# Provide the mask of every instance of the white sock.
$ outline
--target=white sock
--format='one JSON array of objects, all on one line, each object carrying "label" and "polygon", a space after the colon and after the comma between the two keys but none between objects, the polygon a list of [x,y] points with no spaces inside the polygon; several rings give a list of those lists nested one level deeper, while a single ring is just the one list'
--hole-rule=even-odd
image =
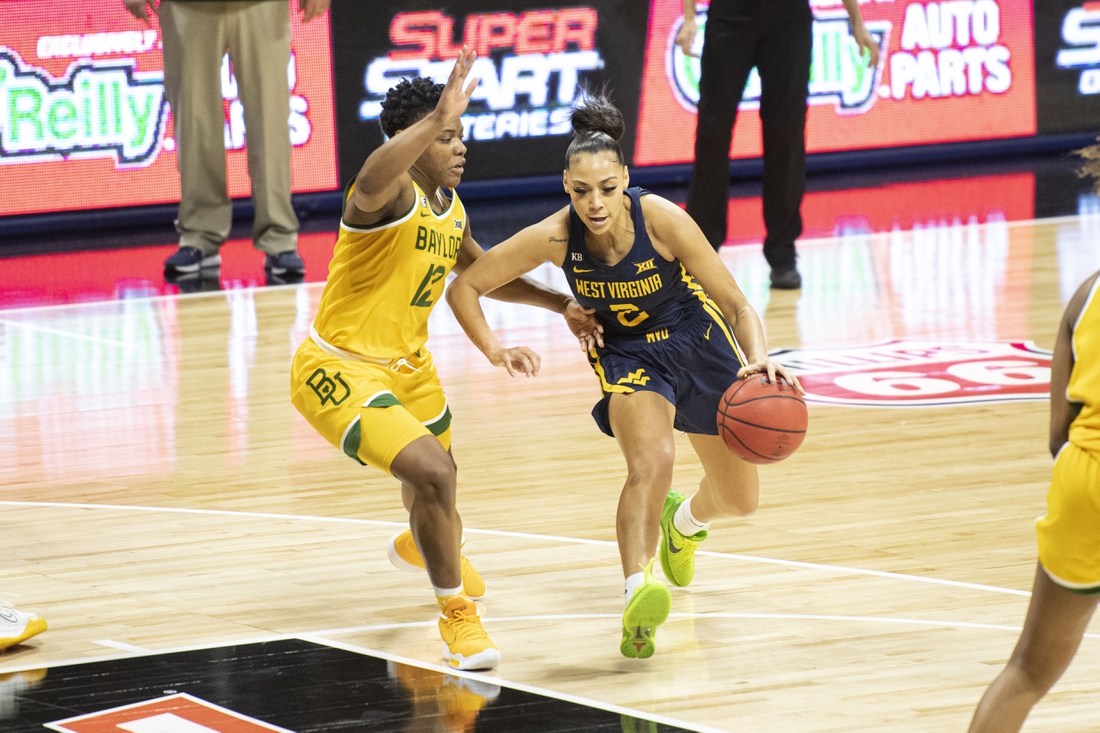
[{"label": "white sock", "polygon": [[448,598],[454,596],[463,594],[463,588],[461,585],[457,587],[448,589],[436,587],[433,584],[433,589],[437,598]]},{"label": "white sock", "polygon": [[682,503],[677,510],[673,519],[673,523],[676,529],[682,534],[687,537],[693,536],[701,531],[709,530],[710,522],[701,522],[695,518],[691,511],[690,507],[691,499],[689,498]]},{"label": "white sock", "polygon": [[629,603],[629,602],[636,588],[643,584],[644,580],[644,572],[638,572],[626,577],[624,581],[624,596],[625,602]]}]

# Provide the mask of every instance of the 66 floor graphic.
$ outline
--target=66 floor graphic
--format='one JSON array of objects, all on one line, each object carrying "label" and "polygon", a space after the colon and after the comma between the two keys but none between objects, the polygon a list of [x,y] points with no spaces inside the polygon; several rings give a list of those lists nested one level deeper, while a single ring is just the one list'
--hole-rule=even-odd
[{"label": "66 floor graphic", "polygon": [[893,407],[902,405],[941,406],[957,404],[1048,399],[1052,352],[1022,341],[954,342],[894,340],[860,347],[829,349],[792,349],[773,352],[772,356],[792,370],[805,388],[807,401],[822,404]]}]

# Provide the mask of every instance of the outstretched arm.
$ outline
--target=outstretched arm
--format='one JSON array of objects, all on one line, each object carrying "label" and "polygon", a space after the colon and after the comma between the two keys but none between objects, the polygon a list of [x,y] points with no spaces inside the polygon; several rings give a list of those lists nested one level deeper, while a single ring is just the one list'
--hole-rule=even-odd
[{"label": "outstretched arm", "polygon": [[371,225],[405,213],[412,205],[414,196],[409,169],[437,136],[447,133],[445,126],[463,113],[478,82],[477,77],[465,84],[477,54],[462,47],[434,110],[407,128],[400,131],[369,155],[356,178],[354,190],[345,207],[344,218],[351,224]]},{"label": "outstretched arm", "polygon": [[642,198],[645,219],[654,237],[655,243],[677,258],[699,283],[733,328],[738,343],[745,352],[748,363],[738,371],[738,376],[743,377],[756,373],[765,373],[773,383],[777,374],[793,386],[801,393],[805,393],[797,379],[782,365],[769,359],[761,322],[727,268],[692,218],[676,205],[658,196],[650,195]]},{"label": "outstretched arm", "polygon": [[[563,315],[567,325],[586,350],[596,344],[603,345],[602,330],[593,310],[582,307],[572,296],[561,293],[529,276],[523,274],[483,295],[496,300],[537,306]],[[467,226],[454,269],[455,274],[459,275],[486,253],[472,237],[471,228]],[[559,239],[551,232],[547,237],[547,244],[554,244],[554,239]]]},{"label": "outstretched arm", "polygon": [[542,305],[554,305],[550,309],[565,313],[570,307],[579,308],[575,300],[552,291],[523,276],[547,261],[564,261],[566,243],[554,221],[560,214],[524,230],[488,251],[474,254],[472,249],[467,251],[468,260],[455,268],[460,274],[447,289],[446,298],[460,324],[471,340],[494,365],[504,367],[512,376],[518,371],[530,376],[537,375],[540,364],[538,354],[526,347],[504,348],[486,320],[478,298],[491,294],[498,299]]},{"label": "outstretched arm", "polygon": [[1067,391],[1069,380],[1074,364],[1072,339],[1074,327],[1083,309],[1089,293],[1100,273],[1095,273],[1082,284],[1071,298],[1064,313],[1058,329],[1052,362],[1050,402],[1051,406],[1049,449],[1053,457],[1069,439],[1069,427],[1080,411],[1082,404],[1069,402]]}]

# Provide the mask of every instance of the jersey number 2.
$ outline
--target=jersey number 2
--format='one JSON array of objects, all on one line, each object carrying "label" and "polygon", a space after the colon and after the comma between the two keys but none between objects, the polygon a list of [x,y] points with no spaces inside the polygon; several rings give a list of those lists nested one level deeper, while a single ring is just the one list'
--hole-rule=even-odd
[{"label": "jersey number 2", "polygon": [[430,265],[411,302],[411,306],[431,308],[433,304],[431,299],[432,291],[432,286],[446,275],[446,270],[443,266],[435,265]]}]

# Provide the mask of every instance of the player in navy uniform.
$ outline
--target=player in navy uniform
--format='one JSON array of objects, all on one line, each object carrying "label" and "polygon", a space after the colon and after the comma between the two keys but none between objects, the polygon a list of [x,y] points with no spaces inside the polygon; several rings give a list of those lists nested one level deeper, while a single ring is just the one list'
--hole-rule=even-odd
[{"label": "player in navy uniform", "polygon": [[[596,311],[602,330],[579,338],[604,392],[592,413],[601,430],[618,440],[629,471],[618,505],[617,536],[625,578],[626,603],[621,649],[624,656],[642,658],[653,655],[655,630],[671,610],[669,588],[650,576],[657,542],[666,578],[675,585],[687,585],[694,575],[694,553],[715,518],[752,515],[758,504],[757,468],[730,453],[717,433],[716,415],[721,394],[738,378],[761,372],[773,381],[777,375],[802,390],[785,368],[769,359],[761,323],[731,275],[693,220],[679,206],[639,188],[630,188],[624,156],[617,142],[625,129],[621,114],[604,96],[590,96],[572,115],[574,137],[567,152],[564,186],[573,203],[495,247],[457,278],[446,295],[464,330],[494,365],[531,376],[538,374],[541,358],[526,346],[504,348],[486,322],[478,298],[549,261],[563,268],[579,303]],[[687,432],[706,472],[697,493],[689,499],[671,490],[675,429]]]}]

